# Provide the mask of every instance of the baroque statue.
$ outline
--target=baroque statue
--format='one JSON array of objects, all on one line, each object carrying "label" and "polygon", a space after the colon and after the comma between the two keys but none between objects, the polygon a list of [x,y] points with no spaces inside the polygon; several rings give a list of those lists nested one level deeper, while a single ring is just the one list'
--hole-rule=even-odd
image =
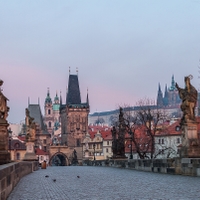
[{"label": "baroque statue", "polygon": [[191,85],[190,80],[193,78],[192,75],[191,75],[184,77],[185,84],[185,88],[180,88],[178,84],[176,82],[176,87],[178,90],[181,101],[182,99],[181,109],[183,113],[182,119],[181,120],[181,124],[183,124],[189,122],[194,122],[195,120],[195,109],[197,101],[197,98],[198,94],[196,89]]},{"label": "baroque statue", "polygon": [[30,114],[29,110],[26,108],[26,116],[25,120],[26,128],[26,137],[27,141],[33,141],[35,140],[36,130],[36,125],[34,121],[34,118],[31,117]]},{"label": "baroque statue", "polygon": [[3,85],[3,81],[1,79],[0,82],[0,119],[3,119],[4,121],[6,120],[8,116],[9,108],[7,105],[7,103],[8,99],[3,95],[1,87]]},{"label": "baroque statue", "polygon": [[123,114],[123,110],[120,106],[119,122],[118,129],[118,131],[115,126],[113,127],[111,131],[112,133],[112,139],[113,137],[112,146],[113,154],[113,158],[125,158],[125,128],[126,130],[125,123]]}]

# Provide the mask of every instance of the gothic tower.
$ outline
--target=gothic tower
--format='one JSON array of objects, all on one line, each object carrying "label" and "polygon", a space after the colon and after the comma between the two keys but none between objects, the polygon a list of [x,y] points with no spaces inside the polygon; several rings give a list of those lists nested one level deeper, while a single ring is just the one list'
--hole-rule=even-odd
[{"label": "gothic tower", "polygon": [[62,141],[62,145],[66,145],[69,147],[75,148],[77,152],[78,159],[82,159],[82,142],[85,136],[88,131],[88,116],[90,107],[89,106],[88,94],[87,93],[87,98],[85,103],[81,103],[81,98],[79,86],[78,75],[74,75],[70,74],[69,76],[68,85],[68,90],[66,96],[66,105],[60,104],[61,129]]},{"label": "gothic tower", "polygon": [[162,107],[163,105],[163,95],[161,89],[160,82],[158,88],[157,101],[157,105],[158,107]]}]

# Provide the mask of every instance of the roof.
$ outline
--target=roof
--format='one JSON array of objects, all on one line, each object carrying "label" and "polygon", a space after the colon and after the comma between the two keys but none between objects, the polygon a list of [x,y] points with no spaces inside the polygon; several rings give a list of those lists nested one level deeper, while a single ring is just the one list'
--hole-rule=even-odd
[{"label": "roof", "polygon": [[11,150],[15,150],[13,149],[20,150],[26,150],[26,147],[25,142],[22,141],[17,138],[18,139],[14,139],[10,138],[9,140],[9,144],[8,148]]},{"label": "roof", "polygon": [[30,113],[30,116],[34,118],[34,123],[35,121],[38,125],[39,124],[40,127],[43,131],[45,128],[42,115],[41,111],[40,106],[39,104],[29,104],[28,109]]},{"label": "roof", "polygon": [[69,104],[81,104],[81,99],[79,86],[78,77],[77,75],[69,75],[68,87],[68,91],[66,101],[67,106]]},{"label": "roof", "polygon": [[88,128],[89,133],[92,140],[94,138],[98,131],[100,132],[103,139],[104,139],[110,135],[112,136],[111,129],[109,126],[98,125],[94,126],[90,125]]},{"label": "roof", "polygon": [[37,148],[36,151],[36,155],[48,155],[48,153],[44,151],[39,148]]}]

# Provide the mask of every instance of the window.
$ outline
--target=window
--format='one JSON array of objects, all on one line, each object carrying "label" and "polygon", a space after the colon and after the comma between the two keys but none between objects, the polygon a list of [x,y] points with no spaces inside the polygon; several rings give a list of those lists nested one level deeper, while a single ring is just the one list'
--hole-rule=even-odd
[{"label": "window", "polygon": [[52,110],[48,109],[48,113],[50,116],[51,112],[51,111]]},{"label": "window", "polygon": [[164,144],[164,139],[162,139],[162,144]]},{"label": "window", "polygon": [[107,145],[109,145],[109,141],[107,141]]},{"label": "window", "polygon": [[175,129],[177,132],[180,131],[180,126],[176,126]]},{"label": "window", "polygon": [[108,153],[108,148],[106,148],[106,153]]},{"label": "window", "polygon": [[46,139],[44,139],[43,142],[43,144],[46,144]]},{"label": "window", "polygon": [[51,122],[49,122],[49,128],[51,128]]},{"label": "window", "polygon": [[161,139],[159,139],[158,142],[158,144],[161,144]]},{"label": "window", "polygon": [[19,149],[20,146],[19,143],[17,143],[14,145],[15,149]]},{"label": "window", "polygon": [[46,146],[44,146],[44,151],[46,151]]},{"label": "window", "polygon": [[20,160],[20,153],[18,151],[16,155],[17,160]]},{"label": "window", "polygon": [[180,142],[180,138],[177,138],[177,144],[181,143]]},{"label": "window", "polygon": [[77,147],[80,147],[80,139],[78,139],[76,140],[77,144]]}]

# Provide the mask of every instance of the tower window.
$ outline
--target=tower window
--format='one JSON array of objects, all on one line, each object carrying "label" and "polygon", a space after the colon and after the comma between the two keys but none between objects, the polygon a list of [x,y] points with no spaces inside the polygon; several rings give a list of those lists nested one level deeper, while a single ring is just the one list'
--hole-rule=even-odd
[{"label": "tower window", "polygon": [[52,110],[48,109],[48,113],[50,116],[51,112],[51,111]]},{"label": "tower window", "polygon": [[49,122],[49,128],[51,128],[51,122]]},{"label": "tower window", "polygon": [[77,139],[76,143],[77,141],[77,147],[80,147],[80,139]]}]

